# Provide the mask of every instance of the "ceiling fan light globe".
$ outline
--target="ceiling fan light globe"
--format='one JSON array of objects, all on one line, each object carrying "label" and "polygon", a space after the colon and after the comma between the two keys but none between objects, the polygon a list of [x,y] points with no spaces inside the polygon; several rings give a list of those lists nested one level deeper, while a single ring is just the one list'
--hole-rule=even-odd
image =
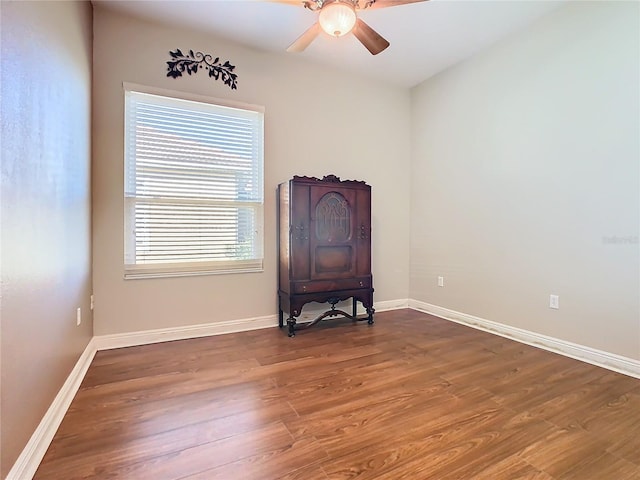
[{"label": "ceiling fan light globe", "polygon": [[330,35],[338,37],[345,35],[351,31],[356,23],[357,17],[354,9],[352,5],[337,1],[326,5],[321,10],[319,16],[319,22],[323,30]]}]

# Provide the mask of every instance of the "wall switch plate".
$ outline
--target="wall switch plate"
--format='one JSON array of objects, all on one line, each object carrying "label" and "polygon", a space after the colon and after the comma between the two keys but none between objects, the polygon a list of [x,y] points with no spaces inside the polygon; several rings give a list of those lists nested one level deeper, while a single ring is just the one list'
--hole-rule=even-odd
[{"label": "wall switch plate", "polygon": [[77,309],[76,322],[76,323],[78,327],[81,323],[82,319],[81,309],[79,306]]},{"label": "wall switch plate", "polygon": [[555,309],[559,309],[559,296],[557,295],[552,295],[554,294],[550,295],[549,306],[549,308]]},{"label": "wall switch plate", "polygon": [[444,287],[444,277],[442,276],[438,276],[438,286],[440,287]]},{"label": "wall switch plate", "polygon": [[93,311],[94,309],[94,296],[92,293],[90,296],[90,310]]}]

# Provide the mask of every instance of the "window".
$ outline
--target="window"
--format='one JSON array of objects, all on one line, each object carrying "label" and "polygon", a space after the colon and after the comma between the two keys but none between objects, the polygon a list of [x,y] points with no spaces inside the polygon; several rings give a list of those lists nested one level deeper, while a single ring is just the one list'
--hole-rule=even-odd
[{"label": "window", "polygon": [[262,271],[263,251],[263,110],[253,106],[231,107],[198,97],[178,98],[125,84],[125,278],[258,271]]}]

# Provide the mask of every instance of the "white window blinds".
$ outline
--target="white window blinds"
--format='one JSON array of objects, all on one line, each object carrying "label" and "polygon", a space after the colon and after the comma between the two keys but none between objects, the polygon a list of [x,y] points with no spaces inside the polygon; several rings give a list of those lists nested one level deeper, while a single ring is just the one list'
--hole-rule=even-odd
[{"label": "white window blinds", "polygon": [[237,108],[140,92],[127,89],[125,95],[125,277],[157,276],[208,273],[223,273],[262,270],[263,248],[263,111]]}]

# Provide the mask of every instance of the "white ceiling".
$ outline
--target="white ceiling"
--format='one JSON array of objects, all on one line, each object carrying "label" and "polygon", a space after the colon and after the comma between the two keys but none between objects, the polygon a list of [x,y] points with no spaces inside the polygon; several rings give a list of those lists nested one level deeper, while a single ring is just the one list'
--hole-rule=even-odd
[{"label": "white ceiling", "polygon": [[[302,7],[266,1],[250,0],[179,1],[173,0],[93,0],[94,5],[152,21],[204,31],[255,49],[301,57],[319,63],[345,69],[403,87],[411,87],[477,52],[515,31],[524,27],[563,4],[565,0],[434,0],[374,10],[359,11],[359,16],[390,42],[391,47],[374,57],[351,35],[336,39],[323,33],[302,53],[285,53],[286,47],[316,21],[317,14]],[[203,48],[188,45],[181,48]]]}]

